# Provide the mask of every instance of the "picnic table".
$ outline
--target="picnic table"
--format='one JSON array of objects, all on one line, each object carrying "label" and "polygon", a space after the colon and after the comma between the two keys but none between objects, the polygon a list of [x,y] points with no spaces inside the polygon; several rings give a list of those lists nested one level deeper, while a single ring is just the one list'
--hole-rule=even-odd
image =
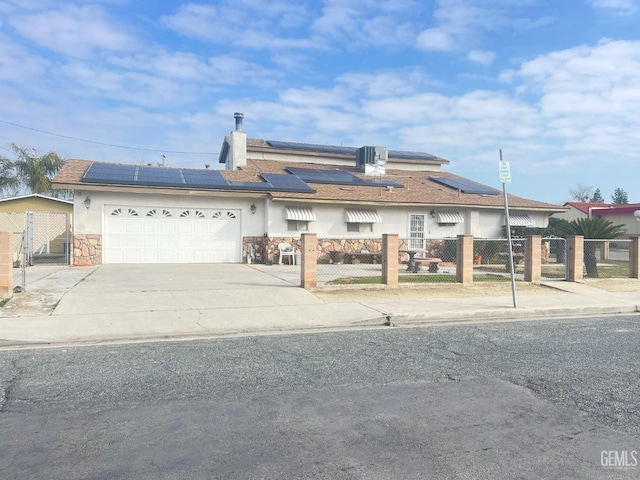
[{"label": "picnic table", "polygon": [[430,253],[426,250],[418,249],[408,249],[406,250],[400,250],[401,253],[405,253],[409,256],[407,263],[407,271],[411,272],[416,273],[422,269],[423,264],[428,264],[428,272],[433,273],[437,273],[439,268],[438,264],[442,262],[442,259],[434,257],[422,257],[414,258],[418,254],[425,254]]}]

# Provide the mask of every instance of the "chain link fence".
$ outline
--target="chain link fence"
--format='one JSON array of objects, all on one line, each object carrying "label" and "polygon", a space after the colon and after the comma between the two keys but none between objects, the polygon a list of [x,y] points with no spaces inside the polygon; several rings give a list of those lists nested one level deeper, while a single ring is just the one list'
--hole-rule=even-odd
[{"label": "chain link fence", "polygon": [[628,278],[630,272],[629,249],[632,241],[626,239],[606,240],[596,239],[584,239],[584,276],[588,278]]},{"label": "chain link fence", "polygon": [[382,284],[382,237],[372,237],[370,238],[318,238],[317,279],[318,285],[372,284]]},{"label": "chain link fence", "polygon": [[[474,281],[491,281],[510,280],[510,264],[508,239],[473,238],[473,243],[474,247],[473,252],[474,266],[473,271],[474,277]],[[512,237],[512,245],[514,272],[516,280],[524,280],[524,251],[525,239],[518,237]]]},{"label": "chain link fence", "polygon": [[411,284],[424,283],[456,283],[456,268],[457,238],[434,239],[424,238],[405,238],[399,240],[399,282]]},{"label": "chain link fence", "polygon": [[58,264],[67,265],[70,263],[71,228],[70,221],[70,216],[64,213],[42,212],[32,212],[27,214],[26,223],[27,261],[29,265],[54,265]]}]

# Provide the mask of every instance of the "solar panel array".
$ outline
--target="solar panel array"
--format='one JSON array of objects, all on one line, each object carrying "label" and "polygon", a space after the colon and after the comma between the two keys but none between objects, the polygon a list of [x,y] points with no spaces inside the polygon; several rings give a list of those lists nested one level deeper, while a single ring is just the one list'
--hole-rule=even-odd
[{"label": "solar panel array", "polygon": [[360,186],[390,186],[400,188],[404,185],[383,178],[367,179],[362,178],[355,175],[350,172],[342,170],[322,170],[293,167],[286,167],[288,171],[298,177],[305,182],[325,184]]},{"label": "solar panel array", "polygon": [[498,195],[499,193],[497,190],[474,183],[465,179],[444,177],[435,177],[431,176],[429,179],[438,183],[466,194],[493,195]]},{"label": "solar panel array", "polygon": [[213,189],[292,192],[299,193],[316,193],[313,189],[297,177],[287,174],[263,174],[262,176],[265,182],[228,182],[220,171],[141,166],[92,163],[80,181],[85,183],[169,187],[191,189]]}]

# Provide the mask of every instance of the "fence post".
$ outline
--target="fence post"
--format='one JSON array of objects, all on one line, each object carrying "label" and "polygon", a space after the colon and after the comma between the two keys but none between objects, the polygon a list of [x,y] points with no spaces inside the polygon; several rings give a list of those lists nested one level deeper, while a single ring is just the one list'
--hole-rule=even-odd
[{"label": "fence post", "polygon": [[382,234],[382,283],[386,285],[398,285],[398,272],[399,240],[398,234]]},{"label": "fence post", "polygon": [[315,288],[317,285],[317,234],[313,233],[303,233],[301,236],[301,288]]},{"label": "fence post", "polygon": [[13,235],[9,232],[0,232],[0,297],[6,297],[12,295],[13,291],[13,256],[11,239]]},{"label": "fence post", "polygon": [[473,235],[457,235],[456,268],[456,282],[464,284],[473,284]]},{"label": "fence post", "polygon": [[580,282],[583,280],[584,260],[584,236],[567,236],[568,248],[568,256],[567,260],[568,270],[568,276],[567,281],[574,282]]},{"label": "fence post", "polygon": [[640,279],[640,236],[635,235],[630,238],[631,242],[629,248],[629,259],[630,263],[629,270],[629,278]]},{"label": "fence post", "polygon": [[526,236],[524,258],[524,279],[526,282],[537,283],[541,282],[541,264],[542,248],[541,235],[530,235]]}]

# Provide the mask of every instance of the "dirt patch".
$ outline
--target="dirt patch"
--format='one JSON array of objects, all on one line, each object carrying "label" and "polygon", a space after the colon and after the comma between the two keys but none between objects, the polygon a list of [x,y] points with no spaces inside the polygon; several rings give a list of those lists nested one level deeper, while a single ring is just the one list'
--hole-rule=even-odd
[{"label": "dirt patch", "polygon": [[640,292],[640,280],[628,278],[607,278],[602,279],[585,279],[583,284],[596,288],[611,292]]},{"label": "dirt patch", "polygon": [[[314,295],[327,302],[360,301],[386,299],[422,299],[426,297],[441,298],[448,298],[500,296],[508,296],[512,294],[510,282],[484,282],[470,285],[454,284],[450,283],[446,284],[415,285],[409,286],[403,285],[396,288],[364,287],[355,288],[351,285],[348,289],[343,286],[339,289],[320,289],[312,291]],[[561,291],[541,285],[517,282],[516,287],[516,295],[538,295],[561,294]]]}]

